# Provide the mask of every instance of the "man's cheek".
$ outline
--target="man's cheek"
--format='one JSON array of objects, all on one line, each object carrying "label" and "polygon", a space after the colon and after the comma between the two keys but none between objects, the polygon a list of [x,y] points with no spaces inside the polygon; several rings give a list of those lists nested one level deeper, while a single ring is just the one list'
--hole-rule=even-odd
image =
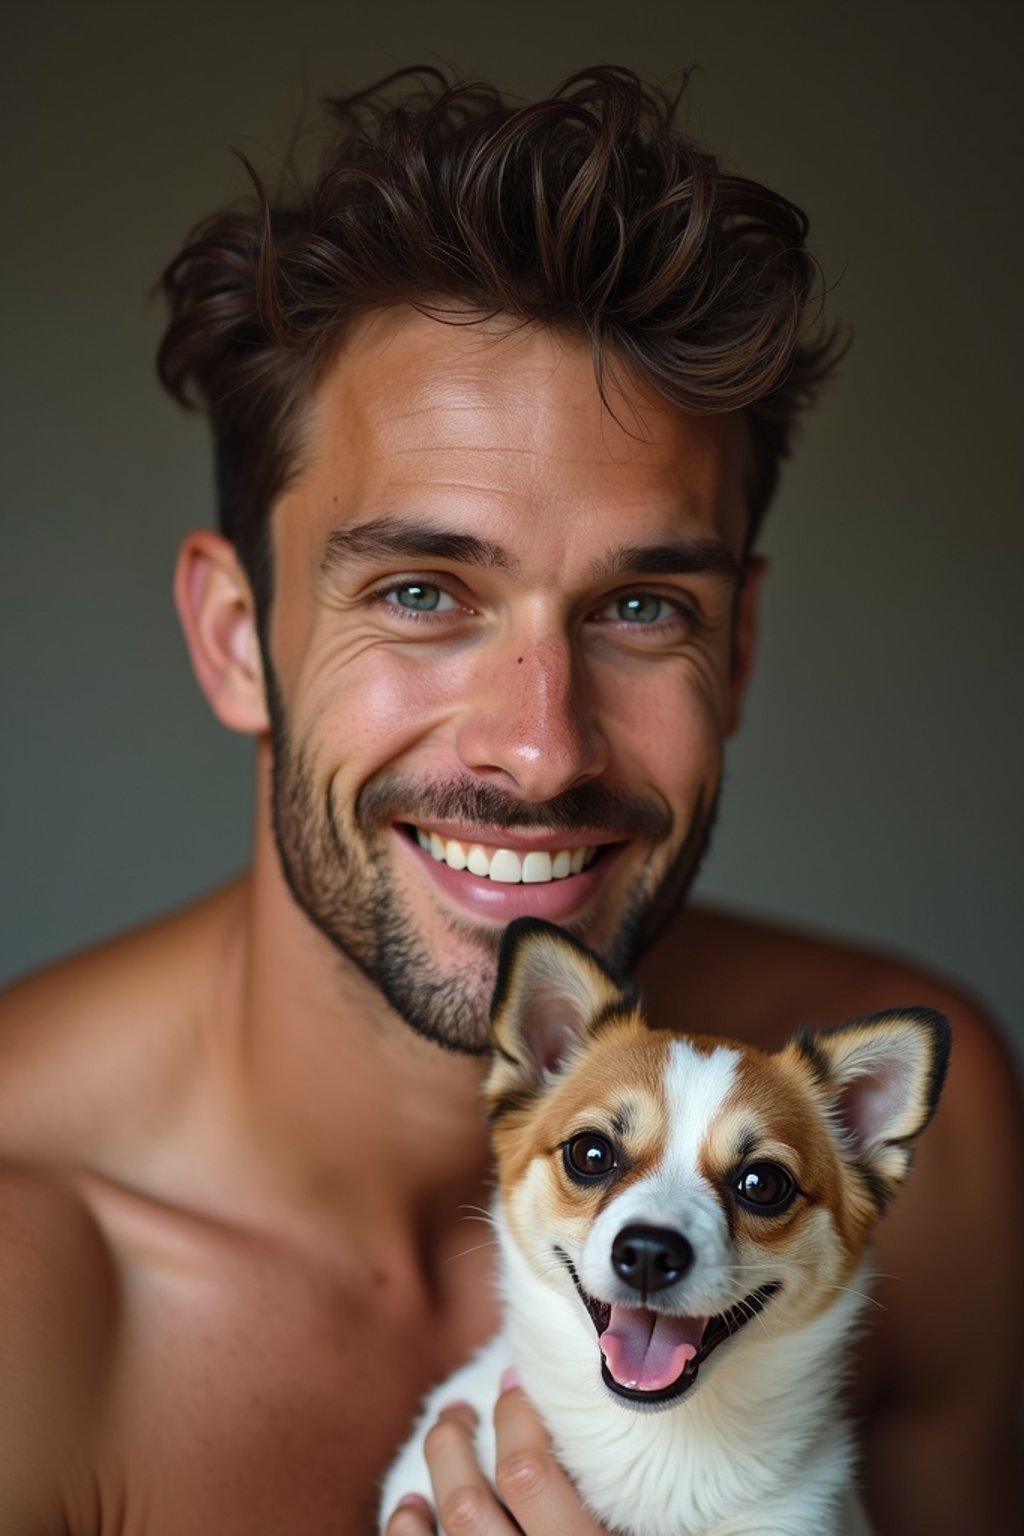
[{"label": "man's cheek", "polygon": [[335,674],[316,696],[306,703],[305,728],[335,765],[349,765],[360,778],[396,763],[415,750],[418,762],[428,767],[432,761],[438,771],[450,766],[444,740],[454,733],[447,728],[453,712],[449,686],[425,670],[417,674],[409,667],[378,664]]},{"label": "man's cheek", "polygon": [[722,751],[721,696],[714,686],[695,685],[692,678],[677,675],[663,680],[660,686],[623,693],[613,727],[614,769],[628,782],[647,783],[671,802],[681,793],[717,777]]}]

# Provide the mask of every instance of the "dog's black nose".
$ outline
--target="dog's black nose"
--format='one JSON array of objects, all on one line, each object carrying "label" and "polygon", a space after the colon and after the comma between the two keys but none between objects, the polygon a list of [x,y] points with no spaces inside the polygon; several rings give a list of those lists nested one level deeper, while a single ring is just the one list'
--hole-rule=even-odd
[{"label": "dog's black nose", "polygon": [[623,1229],[613,1242],[611,1251],[612,1263],[616,1273],[627,1285],[645,1294],[664,1289],[682,1277],[693,1264],[694,1254],[691,1244],[682,1234],[674,1231],[635,1223]]}]

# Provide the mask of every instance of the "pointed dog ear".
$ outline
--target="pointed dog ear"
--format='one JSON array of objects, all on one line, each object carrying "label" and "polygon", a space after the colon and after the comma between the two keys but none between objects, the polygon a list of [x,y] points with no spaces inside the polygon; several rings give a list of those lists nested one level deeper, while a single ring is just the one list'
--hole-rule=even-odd
[{"label": "pointed dog ear", "polygon": [[867,1173],[881,1203],[909,1173],[914,1145],[934,1114],[947,1070],[952,1032],[947,1018],[932,1009],[911,1008],[877,1014],[813,1034],[804,1031],[797,1039],[797,1047],[809,1061],[823,1086],[845,1147]]},{"label": "pointed dog ear", "polygon": [[485,1091],[493,1112],[498,1103],[527,1094],[553,1079],[566,1058],[611,1011],[633,1010],[636,998],[617,983],[598,957],[557,926],[535,919],[521,918],[509,925],[502,942],[491,1019],[495,1056]]}]

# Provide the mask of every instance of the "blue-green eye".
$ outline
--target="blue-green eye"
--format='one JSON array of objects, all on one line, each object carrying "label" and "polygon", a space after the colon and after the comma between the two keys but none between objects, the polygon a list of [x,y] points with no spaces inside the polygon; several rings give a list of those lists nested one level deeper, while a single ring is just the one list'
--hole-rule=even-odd
[{"label": "blue-green eye", "polygon": [[638,625],[651,625],[676,616],[679,608],[668,599],[653,593],[637,593],[617,598],[596,616],[606,622],[622,622]]},{"label": "blue-green eye", "polygon": [[387,599],[395,605],[415,612],[432,612],[444,607],[455,607],[453,600],[438,587],[430,584],[410,582],[395,588],[386,595]]},{"label": "blue-green eye", "polygon": [[668,605],[665,599],[651,594],[641,594],[619,599],[616,605],[618,617],[627,621],[646,624],[656,622],[664,616]]}]

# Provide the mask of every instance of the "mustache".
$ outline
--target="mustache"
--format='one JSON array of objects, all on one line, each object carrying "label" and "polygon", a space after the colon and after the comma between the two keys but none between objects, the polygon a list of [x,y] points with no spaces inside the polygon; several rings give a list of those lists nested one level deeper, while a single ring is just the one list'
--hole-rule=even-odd
[{"label": "mustache", "polygon": [[459,777],[425,783],[385,773],[368,783],[358,795],[355,807],[356,822],[365,830],[374,830],[393,820],[442,820],[495,825],[509,830],[541,828],[564,832],[603,830],[626,838],[637,837],[660,841],[670,838],[675,820],[666,806],[649,799],[624,793],[610,786],[589,783],[570,788],[554,798],[540,803],[527,803],[495,787]]}]

